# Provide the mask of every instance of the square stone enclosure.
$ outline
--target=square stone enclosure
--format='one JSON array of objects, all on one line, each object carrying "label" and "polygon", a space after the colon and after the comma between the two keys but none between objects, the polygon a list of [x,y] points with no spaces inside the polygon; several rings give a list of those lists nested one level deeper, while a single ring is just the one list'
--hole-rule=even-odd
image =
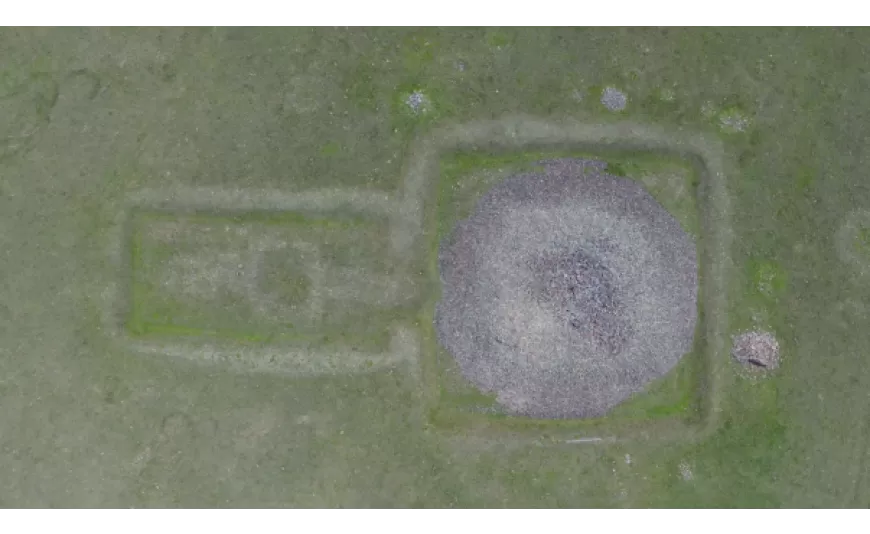
[{"label": "square stone enclosure", "polygon": [[[730,212],[726,181],[730,167],[721,142],[714,136],[697,132],[632,123],[589,124],[571,120],[549,121],[520,116],[499,120],[483,121],[440,128],[419,140],[413,148],[404,183],[405,235],[418,230],[420,252],[427,260],[426,268],[433,286],[432,297],[424,309],[421,325],[423,329],[423,401],[429,423],[445,433],[489,439],[566,443],[594,442],[629,439],[690,439],[708,434],[717,427],[727,353],[727,285],[730,260]],[[682,363],[670,374],[683,373],[674,379],[693,393],[687,410],[658,409],[653,404],[644,410],[614,416],[621,406],[605,418],[585,420],[536,420],[505,415],[492,406],[492,399],[469,387],[456,386],[456,375],[449,367],[451,359],[438,343],[433,328],[434,308],[441,290],[436,259],[441,240],[448,236],[457,220],[443,215],[456,192],[455,183],[445,181],[446,162],[458,155],[472,155],[470,160],[534,161],[536,156],[598,158],[606,161],[627,156],[657,160],[678,160],[693,172],[697,180],[695,203],[698,215],[696,233],[699,268],[699,319],[693,352],[685,357],[691,370]],[[473,162],[462,176],[486,180],[493,166],[488,164],[474,169]],[[437,199],[425,205],[423,199]]]}]

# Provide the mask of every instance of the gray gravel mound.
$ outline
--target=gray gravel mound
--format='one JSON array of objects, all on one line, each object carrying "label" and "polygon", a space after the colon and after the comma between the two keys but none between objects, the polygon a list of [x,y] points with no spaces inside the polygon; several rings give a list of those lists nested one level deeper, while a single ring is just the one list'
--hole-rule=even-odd
[{"label": "gray gravel mound", "polygon": [[607,87],[602,91],[601,102],[608,110],[616,112],[617,111],[621,111],[625,109],[627,104],[627,96],[621,91],[612,87]]},{"label": "gray gravel mound", "polygon": [[635,181],[605,174],[605,164],[595,161],[563,159],[545,162],[542,172],[522,174],[506,179],[481,197],[472,216],[458,224],[451,236],[441,244],[439,263],[443,293],[435,311],[438,341],[454,356],[463,375],[480,389],[497,394],[499,402],[512,414],[542,418],[581,418],[601,416],[652,381],[666,374],[692,346],[697,312],[697,272],[695,244],[675,220]]}]

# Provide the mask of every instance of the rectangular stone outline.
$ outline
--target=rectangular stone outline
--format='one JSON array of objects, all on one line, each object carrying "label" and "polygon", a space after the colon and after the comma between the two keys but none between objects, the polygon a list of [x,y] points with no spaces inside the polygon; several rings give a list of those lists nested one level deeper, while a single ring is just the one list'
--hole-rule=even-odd
[{"label": "rectangular stone outline", "polygon": [[[726,175],[732,170],[721,141],[712,135],[686,129],[622,122],[592,124],[570,119],[548,121],[530,116],[519,115],[498,120],[485,120],[439,128],[415,142],[403,185],[402,224],[395,227],[404,229],[404,235],[393,237],[407,250],[413,250],[426,259],[429,253],[424,224],[435,237],[435,216],[437,201],[425,208],[425,198],[436,198],[440,159],[443,154],[459,150],[488,148],[517,151],[555,146],[600,149],[635,150],[672,154],[686,159],[698,166],[702,177],[698,192],[702,237],[701,262],[704,284],[702,291],[704,322],[702,333],[705,342],[703,383],[699,385],[705,393],[702,400],[700,424],[666,421],[648,424],[648,428],[625,435],[601,436],[579,435],[532,438],[535,442],[546,441],[566,444],[607,442],[635,437],[645,439],[700,439],[717,430],[721,419],[721,399],[726,373],[728,336],[727,292],[732,234],[730,223],[730,200],[726,186]],[[435,342],[430,319],[424,312],[421,324],[425,329],[422,368],[423,388],[420,394],[425,419],[437,405],[438,384],[434,358]],[[494,423],[489,426],[499,440],[510,439],[529,440]],[[437,269],[428,264],[431,280],[437,280]],[[669,431],[664,431],[664,426],[675,426]],[[434,309],[434,300],[426,306]]]},{"label": "rectangular stone outline", "polygon": [[[395,195],[381,191],[326,189],[292,193],[276,190],[177,187],[139,190],[129,195],[118,213],[110,241],[109,260],[120,275],[119,281],[110,283],[104,297],[104,328],[110,339],[124,348],[146,356],[160,356],[187,361],[196,364],[217,364],[239,372],[261,372],[297,376],[375,372],[398,367],[409,368],[411,377],[419,376],[419,333],[406,325],[394,324],[390,329],[390,345],[387,351],[379,353],[360,352],[351,347],[333,347],[326,351],[290,345],[263,345],[234,342],[145,340],[129,335],[125,326],[132,299],[132,255],[130,248],[135,212],[140,211],[187,213],[201,212],[234,214],[256,212],[275,212],[296,211],[323,212],[350,211],[389,219],[391,228],[395,226],[395,216],[401,212]],[[401,257],[406,251],[393,246],[391,252],[394,257]]]}]

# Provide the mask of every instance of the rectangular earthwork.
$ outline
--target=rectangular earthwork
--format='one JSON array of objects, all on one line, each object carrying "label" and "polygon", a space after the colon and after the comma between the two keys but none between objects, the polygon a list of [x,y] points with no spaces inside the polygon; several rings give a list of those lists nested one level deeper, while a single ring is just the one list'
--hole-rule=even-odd
[{"label": "rectangular earthwork", "polygon": [[[421,160],[411,165],[412,173],[407,178],[411,189],[425,190],[438,200],[427,212],[431,239],[428,250],[430,276],[437,281],[437,248],[457,222],[468,215],[481,194],[500,180],[542,160],[563,157],[591,158],[607,162],[611,172],[641,181],[654,197],[679,220],[684,229],[696,239],[699,253],[699,319],[694,348],[672,372],[600,419],[551,421],[512,417],[503,413],[491,397],[476,390],[459,373],[450,355],[440,347],[430,326],[424,333],[424,375],[426,403],[432,424],[447,432],[503,440],[525,440],[561,443],[585,443],[629,439],[690,439],[708,433],[718,423],[718,403],[726,343],[726,274],[730,231],[728,201],[724,185],[727,164],[723,149],[714,137],[650,126],[618,123],[593,125],[570,121],[550,122],[524,117],[495,121],[485,121],[438,130],[416,146]],[[433,299],[421,324],[432,325]]]},{"label": "rectangular earthwork", "polygon": [[[282,210],[268,204],[264,210],[242,203],[240,209],[229,206],[189,205],[139,201],[126,212],[122,224],[123,270],[128,273],[123,294],[119,296],[122,334],[137,352],[163,354],[196,361],[242,363],[243,368],[310,373],[335,369],[356,370],[395,363],[416,357],[401,340],[410,336],[395,322],[414,313],[419,305],[416,287],[409,275],[394,267],[390,239],[390,204],[386,201],[375,207],[350,203],[350,209],[318,210],[311,205]],[[404,354],[393,354],[400,347]]]}]

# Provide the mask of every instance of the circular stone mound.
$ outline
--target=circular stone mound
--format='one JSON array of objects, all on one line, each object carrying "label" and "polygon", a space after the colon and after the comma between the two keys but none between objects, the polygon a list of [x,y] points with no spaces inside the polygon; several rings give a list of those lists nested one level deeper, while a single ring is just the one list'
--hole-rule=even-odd
[{"label": "circular stone mound", "polygon": [[758,332],[754,331],[740,334],[734,337],[732,347],[732,355],[734,359],[748,368],[759,371],[772,370],[779,366],[780,354],[779,344],[774,335],[768,332]]},{"label": "circular stone mound", "polygon": [[672,217],[635,181],[606,174],[602,162],[566,159],[544,162],[543,171],[508,178],[483,195],[471,217],[459,223],[450,238],[442,243],[439,259],[443,295],[436,308],[436,327],[439,341],[455,358],[463,375],[480,389],[497,394],[498,402],[512,414],[541,418],[581,418],[601,416],[652,381],[666,374],[691,349],[696,322],[697,276],[695,244]]}]

